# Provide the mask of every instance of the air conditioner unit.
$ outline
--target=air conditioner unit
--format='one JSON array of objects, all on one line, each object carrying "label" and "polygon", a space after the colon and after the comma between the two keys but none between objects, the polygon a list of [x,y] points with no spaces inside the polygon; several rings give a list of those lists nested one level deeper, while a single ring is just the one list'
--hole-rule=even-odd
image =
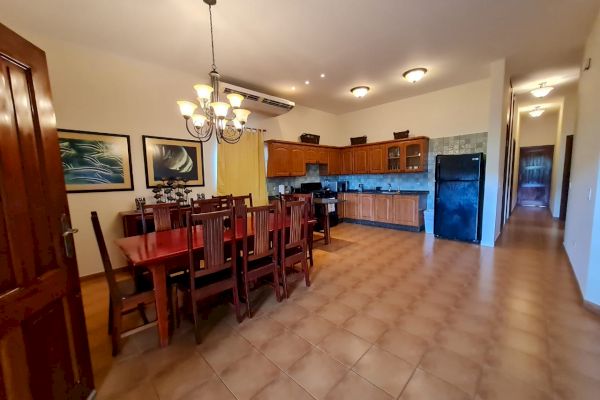
[{"label": "air conditioner unit", "polygon": [[219,93],[221,101],[226,101],[226,95],[230,93],[237,93],[244,96],[245,98],[242,104],[242,107],[251,111],[270,116],[276,116],[281,115],[291,110],[295,107],[295,103],[285,99],[269,95],[224,82],[220,82],[219,87]]}]

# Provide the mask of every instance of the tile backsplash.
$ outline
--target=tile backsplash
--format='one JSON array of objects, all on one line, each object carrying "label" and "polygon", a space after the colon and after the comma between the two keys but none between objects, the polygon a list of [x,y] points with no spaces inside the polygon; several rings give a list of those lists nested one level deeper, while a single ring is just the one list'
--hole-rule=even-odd
[{"label": "tile backsplash", "polygon": [[326,176],[320,176],[318,165],[311,164],[307,165],[307,172],[305,176],[299,177],[275,178],[267,178],[267,189],[270,195],[277,195],[277,186],[281,184],[289,186],[299,187],[301,183],[321,181],[324,187],[329,183],[344,180],[350,182],[350,189],[358,189],[358,185],[362,184],[365,189],[374,189],[378,186],[385,190],[391,185],[393,190],[426,190],[430,192],[427,199],[428,209],[432,209],[434,197],[435,159],[437,154],[462,154],[486,152],[487,146],[487,132],[430,139],[429,143],[428,166],[428,171],[423,173],[387,174],[373,174]]}]

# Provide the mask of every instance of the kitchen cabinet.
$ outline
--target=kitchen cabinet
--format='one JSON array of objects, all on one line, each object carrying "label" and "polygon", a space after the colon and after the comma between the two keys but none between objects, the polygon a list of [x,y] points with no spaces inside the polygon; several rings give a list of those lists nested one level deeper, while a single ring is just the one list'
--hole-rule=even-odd
[{"label": "kitchen cabinet", "polygon": [[388,223],[393,221],[393,195],[374,195],[373,205],[374,209],[373,215],[374,217],[374,221]]},{"label": "kitchen cabinet", "polygon": [[368,168],[368,173],[381,173],[385,172],[384,161],[384,146],[380,145],[373,146],[368,146],[368,157],[369,161]]},{"label": "kitchen cabinet", "polygon": [[341,156],[342,153],[341,150],[335,149],[329,149],[327,152],[328,159],[327,162],[327,175],[338,175],[342,173]]},{"label": "kitchen cabinet", "polygon": [[268,149],[268,161],[267,176],[270,177],[290,176],[291,172],[290,158],[291,156],[291,149],[289,145],[274,142],[269,144]]},{"label": "kitchen cabinet", "polygon": [[305,163],[316,164],[318,160],[318,153],[317,148],[313,147],[308,147],[304,149],[304,161]]},{"label": "kitchen cabinet", "polygon": [[345,149],[343,149],[341,153],[342,157],[342,159],[341,174],[346,175],[354,174],[353,173],[354,169],[353,164],[353,149],[349,148]]},{"label": "kitchen cabinet", "polygon": [[402,167],[402,172],[423,172],[427,170],[428,154],[428,140],[422,139],[417,139],[402,143],[402,150],[401,148],[403,162]]},{"label": "kitchen cabinet", "polygon": [[393,195],[393,223],[401,225],[413,226],[416,227],[421,225],[420,222],[419,197],[416,195]]},{"label": "kitchen cabinet", "polygon": [[359,213],[358,218],[362,220],[373,221],[374,219],[374,197],[377,195],[365,194],[358,194]]},{"label": "kitchen cabinet", "polygon": [[300,146],[296,146],[291,148],[290,155],[290,160],[288,161],[290,164],[290,176],[304,176],[306,173],[306,162],[304,158],[305,154],[304,149]]},{"label": "kitchen cabinet", "polygon": [[343,217],[351,219],[359,219],[359,204],[358,200],[360,195],[353,193],[343,193],[343,199],[346,200],[342,203],[343,211]]},{"label": "kitchen cabinet", "polygon": [[329,160],[329,148],[319,147],[317,149],[317,163],[320,164],[328,164]]},{"label": "kitchen cabinet", "polygon": [[400,172],[402,168],[402,160],[401,155],[403,154],[401,150],[402,148],[401,143],[391,143],[386,145],[385,154],[384,153],[385,159],[385,166],[386,172]]},{"label": "kitchen cabinet", "polygon": [[368,163],[368,147],[360,147],[354,148],[352,152],[353,156],[353,174],[365,174],[369,172]]}]

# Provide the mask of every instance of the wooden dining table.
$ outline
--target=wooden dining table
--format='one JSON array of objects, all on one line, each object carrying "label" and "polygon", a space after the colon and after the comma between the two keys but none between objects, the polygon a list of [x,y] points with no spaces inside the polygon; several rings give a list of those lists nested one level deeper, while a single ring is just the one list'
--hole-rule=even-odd
[{"label": "wooden dining table", "polygon": [[[188,250],[187,235],[187,227],[116,239],[115,243],[123,253],[133,268],[145,268],[149,270],[152,276],[156,302],[157,323],[158,327],[160,346],[164,347],[168,345],[169,339],[168,299],[167,276],[170,269],[179,269],[188,263],[187,254]],[[236,218],[235,229],[227,229],[224,234],[226,244],[232,240],[235,232],[235,240],[240,242],[243,238],[243,218]],[[194,251],[201,252],[204,248],[202,225],[194,226],[193,245]],[[247,222],[247,230],[249,239],[254,236],[253,221],[249,218]],[[289,227],[290,221],[288,217],[279,222],[279,229]],[[269,227],[271,233],[275,227],[275,221],[274,214],[270,214]],[[313,225],[317,222],[312,219],[307,222]]]}]

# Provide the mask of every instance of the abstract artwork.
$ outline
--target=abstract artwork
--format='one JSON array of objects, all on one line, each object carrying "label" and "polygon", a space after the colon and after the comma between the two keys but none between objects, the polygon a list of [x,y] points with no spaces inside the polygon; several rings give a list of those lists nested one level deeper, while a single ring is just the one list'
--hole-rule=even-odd
[{"label": "abstract artwork", "polygon": [[191,140],[173,139],[149,136],[143,136],[144,148],[144,157],[146,173],[146,179],[147,187],[152,188],[169,180],[185,181],[186,186],[204,186],[203,151],[201,142]]},{"label": "abstract artwork", "polygon": [[59,129],[58,134],[60,151],[67,192],[73,193],[82,192],[111,191],[122,191],[133,190],[133,184],[129,136],[112,134],[73,130]]}]

